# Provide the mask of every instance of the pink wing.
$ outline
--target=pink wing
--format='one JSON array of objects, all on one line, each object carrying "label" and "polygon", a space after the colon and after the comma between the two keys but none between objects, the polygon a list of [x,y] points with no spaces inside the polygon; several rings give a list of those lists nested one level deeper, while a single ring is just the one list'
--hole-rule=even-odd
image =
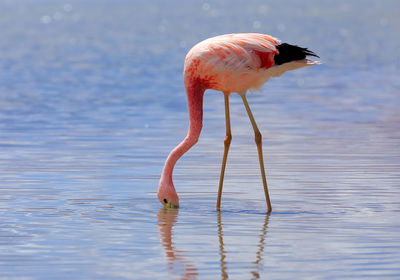
[{"label": "pink wing", "polygon": [[[261,82],[262,71],[269,68],[274,65],[274,55],[278,52],[275,46],[281,43],[280,41],[268,35],[251,33],[244,34],[231,34],[214,37],[203,41],[199,43],[191,49],[186,57],[185,64],[185,80],[189,79],[200,79],[208,82],[209,88],[232,92],[236,92],[248,88],[259,87]],[[239,87],[237,79],[241,79],[242,83]]]},{"label": "pink wing", "polygon": [[280,44],[280,41],[268,35],[251,33],[245,34],[231,34],[214,37],[203,41],[198,44],[191,49],[186,58],[186,64],[195,59],[199,59],[204,64],[212,65],[215,70],[226,71],[243,71],[256,70],[260,68],[270,68],[273,64],[273,58],[277,51],[275,47],[276,45]]}]

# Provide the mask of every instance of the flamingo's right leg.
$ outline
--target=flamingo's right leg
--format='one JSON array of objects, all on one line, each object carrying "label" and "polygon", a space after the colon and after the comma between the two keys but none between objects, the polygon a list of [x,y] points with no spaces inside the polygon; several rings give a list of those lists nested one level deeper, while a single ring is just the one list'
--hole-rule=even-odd
[{"label": "flamingo's right leg", "polygon": [[255,134],[255,140],[257,147],[258,151],[260,168],[261,172],[266,201],[268,210],[267,211],[268,213],[272,211],[272,208],[268,190],[264,165],[262,147],[262,136],[258,128],[250,108],[246,98],[246,93],[242,93],[240,94],[242,98],[242,99],[250,120]]},{"label": "flamingo's right leg", "polygon": [[220,210],[221,199],[225,170],[227,159],[229,149],[232,137],[231,132],[230,120],[229,103],[229,93],[225,92],[224,91],[225,109],[226,131],[226,136],[224,140],[224,152],[222,162],[219,185],[217,202],[216,209]]}]

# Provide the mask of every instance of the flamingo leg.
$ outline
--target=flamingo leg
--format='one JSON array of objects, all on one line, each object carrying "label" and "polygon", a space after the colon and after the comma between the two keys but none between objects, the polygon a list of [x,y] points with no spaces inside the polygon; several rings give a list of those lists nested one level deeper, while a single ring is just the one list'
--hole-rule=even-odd
[{"label": "flamingo leg", "polygon": [[224,150],[221,169],[219,185],[217,202],[216,209],[220,210],[221,199],[225,170],[227,159],[229,149],[232,137],[231,132],[230,120],[229,103],[229,93],[224,93],[225,106],[225,110],[226,132],[226,136],[224,140]]},{"label": "flamingo leg", "polygon": [[266,201],[268,209],[267,211],[268,213],[272,211],[272,207],[269,195],[268,189],[265,172],[263,157],[262,146],[262,136],[258,128],[248,103],[246,97],[245,93],[241,94],[242,99],[245,107],[252,125],[255,135],[255,141],[257,146],[259,158],[261,173],[264,189]]}]

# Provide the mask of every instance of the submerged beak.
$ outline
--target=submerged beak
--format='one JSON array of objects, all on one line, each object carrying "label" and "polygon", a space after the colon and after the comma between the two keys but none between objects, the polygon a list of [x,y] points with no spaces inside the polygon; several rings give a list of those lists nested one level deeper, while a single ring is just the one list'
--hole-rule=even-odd
[{"label": "submerged beak", "polygon": [[179,204],[174,204],[171,202],[167,202],[169,203],[164,203],[164,207],[167,208],[179,208]]}]

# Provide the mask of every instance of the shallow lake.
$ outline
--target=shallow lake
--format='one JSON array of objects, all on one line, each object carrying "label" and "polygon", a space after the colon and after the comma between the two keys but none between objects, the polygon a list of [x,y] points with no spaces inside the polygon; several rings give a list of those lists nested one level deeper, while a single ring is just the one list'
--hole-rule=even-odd
[{"label": "shallow lake", "polygon": [[[400,279],[400,23],[398,1],[217,1],[104,1],[3,0],[0,4],[0,233],[0,279],[349,279]],[[185,137],[188,123],[185,91],[182,80],[183,58],[192,45],[208,37],[231,32],[255,32],[271,34],[286,42],[308,47],[319,55],[323,64],[287,73],[277,79],[271,79],[260,91],[248,94],[248,100],[263,136],[264,156],[273,212],[267,215],[252,128],[239,96],[231,95],[232,143],[227,165],[221,212],[215,211],[215,207],[225,131],[223,95],[214,91],[206,91],[204,103],[204,127],[198,144],[180,159],[174,172],[174,182],[180,197],[181,209],[163,209],[156,196],[159,177],[167,154]]]}]

